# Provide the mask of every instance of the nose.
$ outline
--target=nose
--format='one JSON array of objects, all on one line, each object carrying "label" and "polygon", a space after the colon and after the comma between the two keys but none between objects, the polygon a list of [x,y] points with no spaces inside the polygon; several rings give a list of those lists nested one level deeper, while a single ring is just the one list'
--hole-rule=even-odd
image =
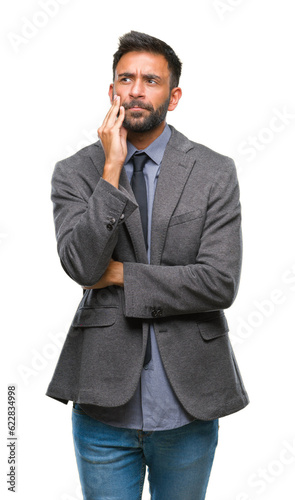
[{"label": "nose", "polygon": [[134,98],[144,97],[145,94],[144,89],[144,85],[141,79],[137,79],[135,80],[134,80],[133,84],[130,89],[130,96]]}]

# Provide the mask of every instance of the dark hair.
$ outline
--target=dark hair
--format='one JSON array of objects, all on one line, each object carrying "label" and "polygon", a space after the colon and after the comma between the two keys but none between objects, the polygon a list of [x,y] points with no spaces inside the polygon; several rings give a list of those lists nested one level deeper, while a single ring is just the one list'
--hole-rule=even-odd
[{"label": "dark hair", "polygon": [[127,33],[119,38],[119,45],[118,49],[113,56],[113,81],[115,78],[115,71],[120,58],[125,54],[132,51],[141,52],[147,52],[155,54],[160,54],[164,56],[168,63],[168,68],[171,74],[170,79],[170,89],[178,86],[181,72],[182,63],[171,47],[161,40],[146,34],[135,31]]}]

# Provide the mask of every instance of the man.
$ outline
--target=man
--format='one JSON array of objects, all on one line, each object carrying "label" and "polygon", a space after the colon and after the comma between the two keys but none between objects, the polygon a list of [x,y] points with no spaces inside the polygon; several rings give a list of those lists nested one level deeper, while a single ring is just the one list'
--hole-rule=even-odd
[{"label": "man", "polygon": [[113,62],[113,81],[109,90],[111,107],[98,131],[100,141],[57,163],[54,173],[52,196],[59,256],[63,267],[69,276],[83,287],[84,291],[46,395],[64,402],[73,401],[73,432],[76,456],[84,498],[131,500],[141,498],[146,466],[149,470],[150,491],[153,500],[204,500],[217,442],[219,418],[242,409],[249,403],[229,340],[227,323],[223,310],[231,305],[237,294],[241,264],[241,243],[239,190],[235,167],[232,160],[188,139],[166,123],[166,112],[175,110],[182,93],[179,84],[181,62],[172,49],[162,41],[148,35],[132,31],[122,37]]}]

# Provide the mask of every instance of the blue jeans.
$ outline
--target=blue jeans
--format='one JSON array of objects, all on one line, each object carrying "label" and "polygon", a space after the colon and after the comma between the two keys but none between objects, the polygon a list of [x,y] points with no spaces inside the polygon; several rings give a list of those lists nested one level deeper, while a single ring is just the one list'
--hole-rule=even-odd
[{"label": "blue jeans", "polygon": [[141,500],[146,469],[148,465],[148,474],[149,486],[152,500],[204,500],[218,439],[218,420],[208,421],[196,420],[184,426],[172,430],[148,432],[133,429],[119,428],[102,423],[89,416],[75,402],[72,412],[73,436],[77,463],[84,499],[89,500]]}]

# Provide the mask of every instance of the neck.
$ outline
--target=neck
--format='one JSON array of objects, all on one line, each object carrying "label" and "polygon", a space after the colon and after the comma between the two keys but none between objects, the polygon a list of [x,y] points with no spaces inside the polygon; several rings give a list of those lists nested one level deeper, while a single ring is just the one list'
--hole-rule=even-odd
[{"label": "neck", "polygon": [[142,150],[149,146],[155,139],[161,135],[166,125],[166,121],[164,120],[159,126],[154,129],[150,130],[151,131],[141,133],[139,132],[128,131],[127,137],[129,142],[138,150]]}]

